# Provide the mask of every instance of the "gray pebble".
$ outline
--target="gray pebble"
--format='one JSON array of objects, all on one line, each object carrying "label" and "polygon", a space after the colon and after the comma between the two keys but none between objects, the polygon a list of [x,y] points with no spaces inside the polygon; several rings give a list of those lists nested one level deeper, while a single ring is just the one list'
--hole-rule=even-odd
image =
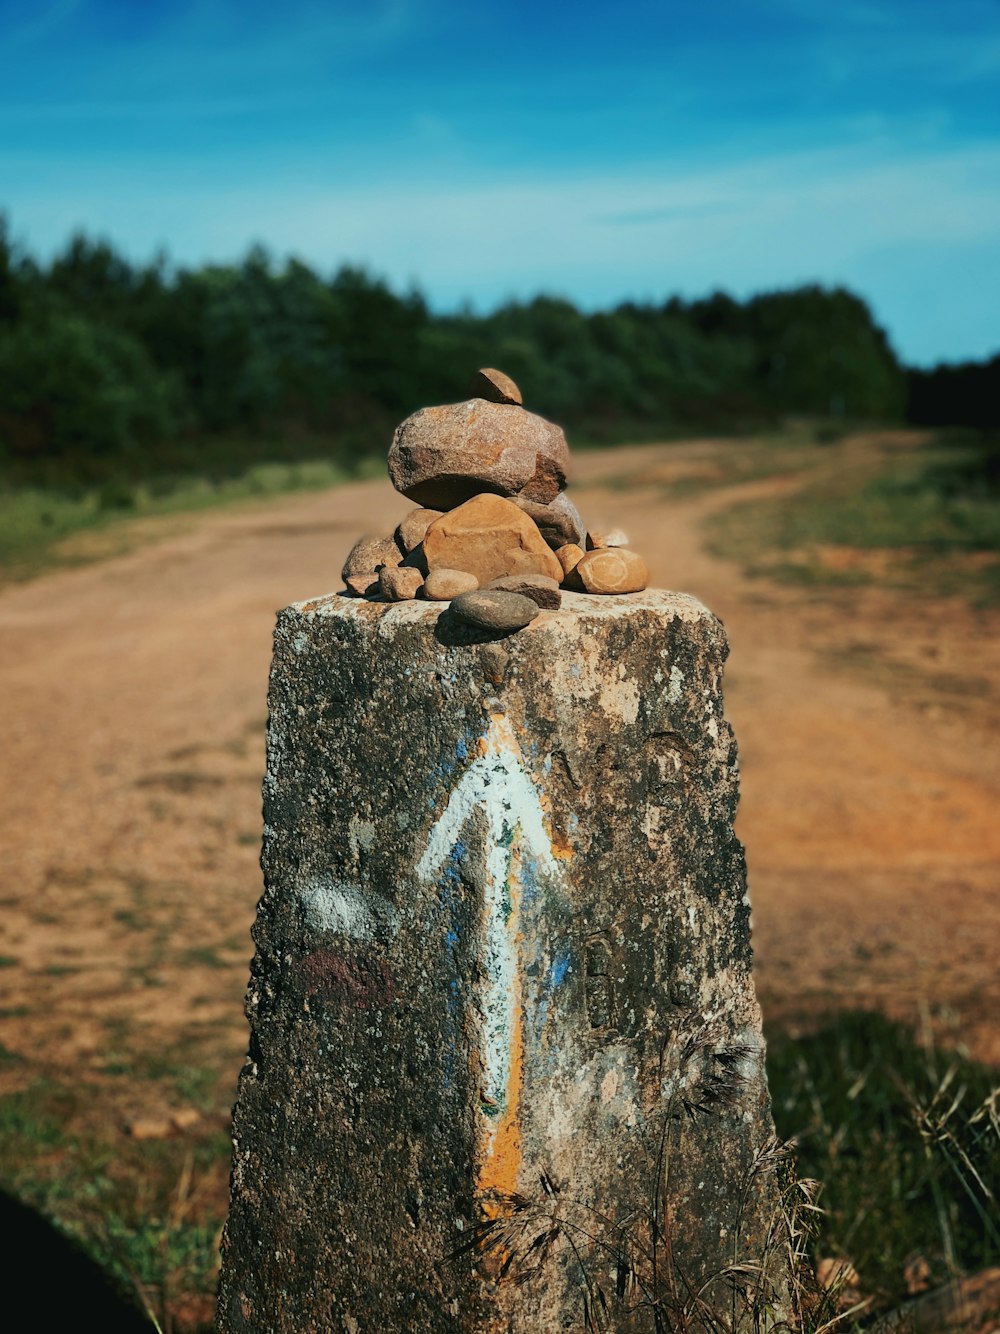
[{"label": "gray pebble", "polygon": [[491,631],[515,631],[527,625],[538,615],[539,607],[532,599],[517,593],[495,590],[477,590],[461,594],[450,602],[451,613],[469,624],[481,629]]},{"label": "gray pebble", "polygon": [[558,610],[561,604],[561,596],[558,581],[543,575],[511,575],[496,579],[487,585],[485,591],[493,590],[514,593],[529,598],[536,603],[539,608],[547,610]]}]

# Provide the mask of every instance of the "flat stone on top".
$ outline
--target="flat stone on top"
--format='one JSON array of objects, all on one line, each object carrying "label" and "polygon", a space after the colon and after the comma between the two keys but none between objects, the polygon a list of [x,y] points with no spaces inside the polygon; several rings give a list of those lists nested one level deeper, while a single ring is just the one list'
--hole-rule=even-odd
[{"label": "flat stone on top", "polygon": [[523,402],[521,391],[515,382],[503,372],[494,368],[482,368],[471,377],[468,388],[469,395],[493,402],[520,406]]}]

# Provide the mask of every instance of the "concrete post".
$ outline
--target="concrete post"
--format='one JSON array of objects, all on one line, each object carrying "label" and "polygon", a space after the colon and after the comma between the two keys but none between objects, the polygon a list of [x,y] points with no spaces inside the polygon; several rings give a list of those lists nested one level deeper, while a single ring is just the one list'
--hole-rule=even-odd
[{"label": "concrete post", "polygon": [[221,1330],[544,1334],[568,1329],[630,1331],[769,1327],[782,1311],[781,1212],[758,1007],[753,993],[744,858],[731,826],[738,795],[736,747],[721,710],[725,633],[708,611],[686,595],[649,591],[622,598],[570,594],[521,633],[490,641],[429,602],[380,604],[334,596],[292,606],[279,615],[270,697],[262,896],[248,1001],[251,1037],[235,1115],[235,1154],[218,1315]]}]

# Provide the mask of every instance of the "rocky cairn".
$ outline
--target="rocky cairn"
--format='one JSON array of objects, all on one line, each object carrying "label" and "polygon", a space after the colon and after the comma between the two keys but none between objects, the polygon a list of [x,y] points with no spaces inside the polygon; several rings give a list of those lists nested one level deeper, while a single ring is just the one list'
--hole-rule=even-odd
[{"label": "rocky cairn", "polygon": [[522,629],[542,611],[559,609],[562,589],[598,595],[637,593],[648,585],[648,567],[620,531],[589,532],[565,490],[571,457],[562,429],[525,409],[516,383],[497,369],[482,369],[471,378],[468,401],[418,410],[396,428],[388,458],[389,476],[397,490],[417,504],[389,537],[365,536],[354,545],[341,572],[348,594],[395,602],[417,598],[450,603],[450,614],[472,626],[495,634]]}]

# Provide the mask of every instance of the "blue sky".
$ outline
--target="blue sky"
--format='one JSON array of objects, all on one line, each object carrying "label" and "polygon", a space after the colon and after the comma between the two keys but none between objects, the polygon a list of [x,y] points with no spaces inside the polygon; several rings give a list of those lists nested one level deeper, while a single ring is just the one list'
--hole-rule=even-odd
[{"label": "blue sky", "polygon": [[902,357],[917,364],[982,356],[1000,350],[1000,0],[579,0],[458,3],[454,0],[284,0],[0,0],[0,201],[16,238],[46,258],[78,227],[107,237],[137,260],[163,247],[180,263],[237,259],[254,240],[330,271],[344,261],[363,263],[401,289],[417,283],[437,310],[469,301],[478,309],[546,290],[588,307],[727,289],[736,295],[808,281],[846,284],[867,298]]}]

